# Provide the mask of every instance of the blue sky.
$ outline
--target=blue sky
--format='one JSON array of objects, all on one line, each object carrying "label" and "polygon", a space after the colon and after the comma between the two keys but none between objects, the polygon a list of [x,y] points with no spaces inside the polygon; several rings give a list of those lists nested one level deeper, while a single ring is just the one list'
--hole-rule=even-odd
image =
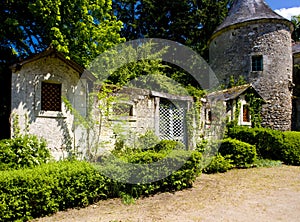
[{"label": "blue sky", "polygon": [[289,19],[294,15],[300,15],[300,0],[265,0],[271,8],[277,12],[279,14],[288,19]]},{"label": "blue sky", "polygon": [[265,0],[273,10],[278,9],[285,8],[300,7],[300,0]]}]

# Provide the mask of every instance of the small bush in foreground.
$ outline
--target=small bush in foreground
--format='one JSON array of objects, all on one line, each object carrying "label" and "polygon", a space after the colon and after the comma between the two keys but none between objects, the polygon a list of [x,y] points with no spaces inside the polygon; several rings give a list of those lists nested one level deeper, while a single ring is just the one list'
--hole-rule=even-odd
[{"label": "small bush in foreground", "polygon": [[231,169],[233,168],[232,162],[233,162],[229,157],[231,156],[223,157],[219,152],[217,155],[213,157],[209,165],[203,169],[203,172],[206,173],[210,174],[213,173],[222,173],[226,172]]},{"label": "small bush in foreground", "polygon": [[15,138],[11,139],[0,140],[0,170],[16,169],[29,167],[33,167],[47,162],[50,158],[50,151],[46,146],[46,142],[40,139],[33,135],[21,135]]},{"label": "small bush in foreground", "polygon": [[238,167],[247,167],[255,161],[257,157],[256,149],[255,146],[235,139],[231,139],[229,138],[223,140],[220,147],[219,152],[222,156],[230,156],[231,161],[232,159],[232,164]]}]

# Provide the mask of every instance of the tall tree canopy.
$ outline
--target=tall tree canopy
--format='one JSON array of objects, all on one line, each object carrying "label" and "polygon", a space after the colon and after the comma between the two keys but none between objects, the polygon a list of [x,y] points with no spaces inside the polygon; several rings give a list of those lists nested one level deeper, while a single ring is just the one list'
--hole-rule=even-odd
[{"label": "tall tree canopy", "polygon": [[[52,45],[59,51],[63,53],[82,65],[86,65],[96,56],[113,45],[124,41],[119,34],[122,24],[112,14],[111,0],[4,0],[0,6],[1,13],[0,32],[0,55],[14,55],[18,57],[24,57],[39,52]],[[7,57],[1,59],[2,62],[7,61]]]},{"label": "tall tree canopy", "polygon": [[113,0],[113,10],[118,19],[124,23],[124,26],[121,32],[123,37],[129,40],[145,37],[156,38],[162,38],[179,42],[195,50],[206,59],[208,58],[208,51],[207,42],[210,37],[217,26],[222,22],[228,11],[228,8],[232,0],[174,0],[170,1],[152,0]]},{"label": "tall tree canopy", "polygon": [[296,16],[293,16],[291,20],[294,25],[294,29],[295,27],[293,34],[292,32],[292,37],[294,41],[299,42],[300,40],[300,15]]}]

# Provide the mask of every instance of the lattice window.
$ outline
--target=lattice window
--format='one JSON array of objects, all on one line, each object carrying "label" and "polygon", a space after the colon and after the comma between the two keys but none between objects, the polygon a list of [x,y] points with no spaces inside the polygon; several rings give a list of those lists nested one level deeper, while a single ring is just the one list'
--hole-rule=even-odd
[{"label": "lattice window", "polygon": [[61,84],[54,83],[42,82],[41,93],[41,110],[46,111],[61,111]]},{"label": "lattice window", "polygon": [[185,143],[185,111],[183,104],[176,104],[176,106],[171,102],[167,100],[161,99],[159,108],[160,118],[159,117],[160,122],[159,123],[160,139],[164,139],[180,141],[180,142]]}]

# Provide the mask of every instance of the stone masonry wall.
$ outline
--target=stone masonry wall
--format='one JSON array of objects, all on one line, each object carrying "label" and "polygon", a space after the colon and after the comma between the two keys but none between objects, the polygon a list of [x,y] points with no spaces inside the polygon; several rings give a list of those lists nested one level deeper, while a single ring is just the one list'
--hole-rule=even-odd
[{"label": "stone masonry wall", "polygon": [[[291,130],[291,124],[292,106],[291,97],[292,75],[292,58],[291,35],[289,29],[285,24],[277,23],[265,23],[256,21],[256,24],[244,24],[244,26],[236,27],[228,30],[213,38],[210,44],[210,63],[211,67],[221,82],[226,83],[231,75],[237,79],[241,74],[250,83],[252,83],[255,88],[267,102],[263,107],[262,112],[262,124],[263,126],[281,130]],[[263,71],[252,72],[251,68],[251,56],[263,55]]]},{"label": "stone masonry wall", "polygon": [[[13,122],[15,117],[18,115],[21,132],[24,132],[26,124],[29,124],[29,133],[45,139],[54,157],[57,159],[61,158],[66,155],[68,149],[73,149],[78,145],[74,133],[76,129],[73,122],[73,115],[62,105],[62,112],[50,111],[41,111],[41,85],[42,81],[47,81],[62,84],[62,96],[66,98],[72,103],[74,102],[75,97],[85,97],[79,94],[85,93],[84,89],[77,90],[77,86],[79,79],[78,73],[76,72],[66,64],[57,58],[51,57],[45,57],[38,60],[26,64],[18,71],[12,72],[12,108],[11,121]],[[77,104],[73,104],[75,106],[81,107],[80,113],[85,115],[85,103],[82,99],[77,101]]]}]

